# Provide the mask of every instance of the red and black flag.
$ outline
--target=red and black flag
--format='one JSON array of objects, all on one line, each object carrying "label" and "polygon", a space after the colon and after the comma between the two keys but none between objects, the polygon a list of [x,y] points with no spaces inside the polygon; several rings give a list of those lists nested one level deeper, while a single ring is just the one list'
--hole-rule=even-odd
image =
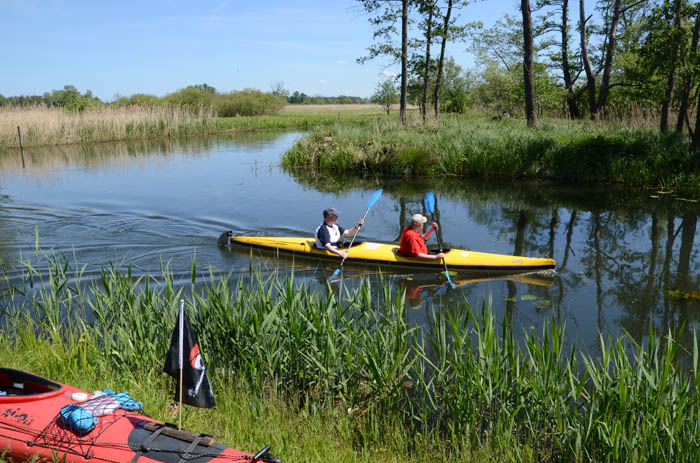
[{"label": "red and black flag", "polygon": [[[193,334],[191,326],[184,310],[184,301],[181,301],[180,309],[174,332],[171,339],[171,344],[165,362],[164,371],[178,381],[178,385],[175,400],[180,401],[179,391],[182,387],[182,402],[194,406],[204,408],[215,408],[215,403],[213,393],[206,372],[198,344]],[[180,384],[180,370],[182,370],[182,384]]]}]

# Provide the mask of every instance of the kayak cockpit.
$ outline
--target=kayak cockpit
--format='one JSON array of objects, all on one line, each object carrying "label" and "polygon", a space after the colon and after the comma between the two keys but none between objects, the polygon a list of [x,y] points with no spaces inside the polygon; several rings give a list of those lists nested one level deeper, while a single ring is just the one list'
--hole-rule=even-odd
[{"label": "kayak cockpit", "polygon": [[12,401],[12,398],[17,398],[21,397],[23,401],[30,400],[35,396],[37,399],[55,395],[63,389],[63,385],[33,374],[17,370],[5,368],[0,368],[0,402]]}]

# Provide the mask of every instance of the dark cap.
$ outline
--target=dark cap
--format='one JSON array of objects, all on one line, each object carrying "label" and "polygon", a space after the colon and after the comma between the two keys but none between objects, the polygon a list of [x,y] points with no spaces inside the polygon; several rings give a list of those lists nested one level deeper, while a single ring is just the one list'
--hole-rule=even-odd
[{"label": "dark cap", "polygon": [[323,211],[323,217],[325,218],[329,216],[329,215],[333,215],[337,217],[339,216],[339,211],[338,211],[334,208],[328,208]]}]

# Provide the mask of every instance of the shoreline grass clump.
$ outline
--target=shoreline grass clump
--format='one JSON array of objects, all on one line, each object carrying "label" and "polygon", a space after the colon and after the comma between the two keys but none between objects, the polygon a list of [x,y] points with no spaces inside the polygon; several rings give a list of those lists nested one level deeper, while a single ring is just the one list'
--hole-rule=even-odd
[{"label": "shoreline grass clump", "polygon": [[[475,311],[466,303],[432,315],[426,327],[411,328],[404,318],[404,294],[396,294],[388,283],[366,281],[355,289],[316,291],[273,274],[265,278],[257,272],[234,281],[212,274],[206,285],[193,287],[197,269],[193,262],[192,281],[176,284],[167,268],[162,275],[134,278],[129,271],[112,266],[104,268],[99,279],[80,287],[79,273],[58,256],[49,265],[29,264],[12,272],[12,289],[4,297],[0,353],[10,366],[33,369],[35,373],[89,389],[113,381],[147,395],[145,402],[157,410],[156,419],[168,420],[173,387],[161,372],[174,324],[178,298],[184,298],[222,413],[188,412],[185,420],[204,432],[221,432],[230,445],[273,437],[280,440],[278,456],[290,461],[315,461],[320,457],[313,445],[326,449],[339,461],[383,457],[391,461],[443,461],[475,458],[503,461],[694,461],[700,449],[700,398],[699,350],[695,335],[687,352],[680,342],[680,333],[657,334],[651,330],[643,345],[626,335],[616,340],[600,339],[600,353],[594,356],[565,346],[566,323],[555,320],[518,334],[508,318],[497,323],[488,302]],[[234,426],[226,412],[246,408],[255,431]],[[304,427],[292,432],[288,421]]]},{"label": "shoreline grass clump", "polygon": [[672,133],[668,134],[589,122],[548,122],[538,129],[527,128],[521,120],[494,121],[477,120],[460,117],[443,117],[436,126],[404,127],[393,121],[374,121],[368,124],[349,126],[342,124],[316,128],[306,137],[300,140],[283,156],[282,165],[289,169],[321,170],[338,174],[377,175],[396,177],[419,176],[459,176],[493,178],[572,180],[576,182],[620,183],[639,187],[658,187],[693,193],[700,192],[700,157],[692,154],[687,137]]}]

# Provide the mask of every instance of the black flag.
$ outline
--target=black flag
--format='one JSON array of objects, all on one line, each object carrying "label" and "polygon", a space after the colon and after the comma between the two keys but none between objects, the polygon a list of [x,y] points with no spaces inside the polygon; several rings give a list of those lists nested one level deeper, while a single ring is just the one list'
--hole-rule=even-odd
[{"label": "black flag", "polygon": [[[179,391],[182,386],[182,402],[194,406],[204,408],[215,408],[215,403],[213,393],[205,369],[198,345],[195,339],[184,309],[184,301],[181,301],[180,311],[172,337],[170,347],[165,361],[164,372],[178,380],[178,385],[175,400],[180,401]],[[182,370],[182,385],[179,384],[181,368]]]}]

